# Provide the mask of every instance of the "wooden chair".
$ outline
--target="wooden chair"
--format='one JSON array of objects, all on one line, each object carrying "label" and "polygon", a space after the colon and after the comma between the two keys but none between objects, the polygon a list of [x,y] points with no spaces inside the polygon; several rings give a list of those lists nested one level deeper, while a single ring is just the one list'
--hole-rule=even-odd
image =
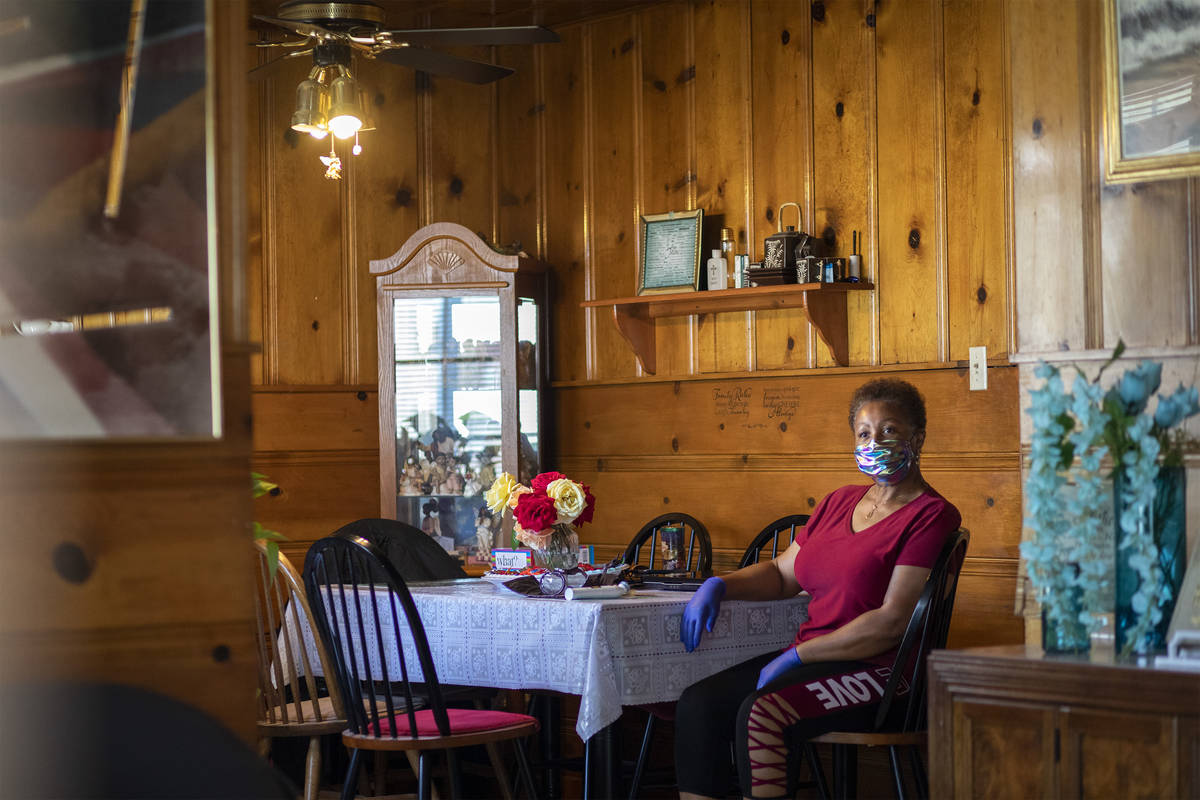
[{"label": "wooden chair", "polygon": [[[911,617],[900,645],[875,720],[874,730],[867,732],[830,732],[813,738],[806,743],[805,754],[810,760],[822,797],[829,800],[830,793],[813,744],[824,743],[833,746],[834,791],[840,799],[856,796],[856,747],[884,746],[888,748],[897,796],[901,800],[906,796],[899,754],[901,747],[909,751],[917,796],[928,797],[928,782],[919,749],[926,740],[926,679],[925,660],[930,650],[945,647],[958,581],[969,542],[969,532],[962,528],[949,537],[937,559]],[[898,691],[905,680],[910,684],[909,693],[898,697]]]},{"label": "wooden chair", "polygon": [[[329,654],[343,696],[351,699],[347,705],[348,725],[342,740],[352,751],[342,795],[343,800],[352,800],[362,750],[417,752],[419,799],[428,800],[430,789],[429,751],[445,750],[449,767],[451,798],[462,796],[455,748],[510,740],[514,742],[520,775],[531,798],[536,795],[524,750],[519,740],[537,733],[537,721],[528,715],[500,711],[446,707],[420,616],[404,581],[380,550],[362,537],[342,533],[314,543],[307,554],[304,572],[305,586],[318,630]],[[412,667],[419,667],[423,680],[419,685],[408,678]],[[406,653],[407,643],[416,657],[414,663]],[[374,702],[382,687],[384,703]],[[389,655],[399,663],[389,670]],[[418,698],[429,706],[418,710]]]},{"label": "wooden chair", "polygon": [[[632,539],[624,554],[624,562],[630,566],[644,563],[652,570],[656,568],[661,529],[671,526],[683,527],[686,544],[685,570],[695,576],[707,578],[712,575],[712,550],[711,539],[705,526],[695,518],[685,513],[672,513],[658,516],[645,524]],[[674,702],[640,707],[647,712],[647,719],[637,760],[634,765],[629,798],[636,798],[640,792],[642,778],[657,719],[672,720],[674,716]],[[643,547],[648,557],[642,561]]]},{"label": "wooden chair", "polygon": [[[795,539],[799,529],[807,525],[810,515],[804,514],[791,514],[780,518],[770,523],[759,532],[747,547],[738,564],[739,569],[758,563],[769,548],[770,559],[774,559],[781,551],[786,549]],[[780,538],[786,538],[785,543],[780,547]]]},{"label": "wooden chair", "polygon": [[[258,720],[257,729],[265,744],[275,737],[309,736],[304,783],[304,800],[316,800],[320,776],[321,758],[320,739],[323,735],[342,732],[347,724],[342,695],[335,682],[329,680],[327,695],[320,692],[312,662],[312,655],[297,635],[280,635],[280,631],[301,631],[301,618],[312,624],[312,617],[299,576],[288,559],[281,552],[274,578],[270,575],[265,545],[257,541],[259,574],[256,596],[256,612],[259,665]],[[332,675],[332,665],[323,646],[318,641],[315,654],[323,675]]]},{"label": "wooden chair", "polygon": [[[685,570],[697,577],[709,577],[712,573],[712,550],[711,539],[705,526],[692,516],[682,513],[674,513],[659,516],[646,523],[632,539],[624,554],[624,562],[631,566],[643,563],[651,569],[656,569],[656,562],[659,551],[660,535],[662,529],[671,526],[683,527],[686,544]],[[642,556],[644,546],[648,557],[643,561]]]}]

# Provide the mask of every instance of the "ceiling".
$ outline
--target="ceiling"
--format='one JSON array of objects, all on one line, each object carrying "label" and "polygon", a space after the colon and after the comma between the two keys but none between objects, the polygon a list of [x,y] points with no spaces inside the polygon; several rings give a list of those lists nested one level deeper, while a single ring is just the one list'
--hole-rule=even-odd
[{"label": "ceiling", "polygon": [[[414,28],[431,27],[501,26],[538,24],[553,27],[655,4],[649,0],[373,0],[385,9],[385,24],[391,28],[410,27]],[[272,0],[249,0],[250,13],[274,16],[279,3]]]}]

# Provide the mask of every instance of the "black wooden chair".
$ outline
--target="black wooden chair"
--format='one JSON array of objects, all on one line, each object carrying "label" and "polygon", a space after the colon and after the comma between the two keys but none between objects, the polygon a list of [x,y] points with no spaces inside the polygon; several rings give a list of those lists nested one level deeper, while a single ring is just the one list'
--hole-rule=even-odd
[{"label": "black wooden chair", "polygon": [[711,539],[705,526],[692,516],[684,513],[673,513],[658,516],[644,525],[632,539],[624,554],[624,562],[631,566],[642,564],[653,570],[664,568],[659,558],[662,529],[670,527],[683,527],[683,540],[686,544],[685,570],[695,577],[706,578],[712,575],[712,550]]},{"label": "black wooden chair", "polygon": [[[695,577],[706,578],[712,575],[712,550],[711,539],[705,526],[691,515],[681,513],[659,515],[644,525],[632,539],[624,554],[625,563],[631,565],[644,564],[651,570],[662,568],[662,564],[658,559],[662,529],[669,527],[683,527],[682,541],[686,543],[685,570]],[[638,757],[634,765],[629,797],[638,798],[646,761],[652,741],[657,719],[672,720],[674,716],[674,703],[664,703],[641,707],[647,711],[647,720]]]},{"label": "black wooden chair", "polygon": [[[404,581],[380,549],[362,537],[342,533],[314,543],[307,554],[304,570],[305,586],[317,628],[329,654],[345,701],[348,723],[342,741],[352,752],[342,792],[343,800],[354,798],[362,750],[418,752],[418,793],[421,800],[430,798],[429,752],[435,750],[445,751],[449,769],[451,798],[462,795],[455,748],[514,740],[520,776],[530,797],[536,796],[524,750],[519,740],[537,733],[537,720],[524,714],[473,708],[449,708],[444,699],[420,616]],[[418,685],[408,677],[418,666],[423,680]],[[405,639],[416,656],[415,662],[406,656]],[[393,669],[388,668],[389,655],[398,661]]]},{"label": "black wooden chair", "polygon": [[791,514],[780,518],[770,523],[759,532],[747,547],[738,564],[739,569],[758,563],[769,550],[769,559],[773,559],[794,541],[800,529],[807,525],[810,515],[804,514]]},{"label": "black wooden chair", "polygon": [[[360,536],[375,545],[403,579],[408,583],[469,578],[459,562],[423,531],[403,521],[379,518],[364,518],[344,525],[331,535]],[[480,709],[488,707],[497,693],[495,689],[442,684],[443,697],[449,706],[458,707],[468,704]],[[493,767],[499,776],[502,800],[511,800],[506,768],[495,744],[488,744],[486,748]],[[385,752],[380,751],[375,754],[375,788],[377,793],[386,793],[383,777],[386,773]]]},{"label": "black wooden chair", "polygon": [[412,525],[397,520],[374,518],[365,518],[346,524],[331,535],[337,536],[343,534],[360,536],[378,547],[404,580],[410,582],[464,578],[468,577],[460,563],[427,534]]},{"label": "black wooden chair", "polygon": [[[948,537],[915,607],[897,652],[874,723],[874,730],[867,732],[830,732],[813,738],[806,743],[805,751],[811,762],[822,797],[829,800],[829,788],[812,745],[818,743],[830,744],[833,750],[834,792],[839,798],[855,797],[857,788],[857,746],[888,746],[897,797],[902,800],[906,797],[899,752],[904,747],[909,753],[916,792],[919,797],[929,797],[927,775],[920,756],[920,747],[926,740],[926,678],[925,660],[930,650],[945,647],[960,573],[969,541],[969,531],[961,529]],[[898,693],[906,682],[910,685],[907,694]]]}]

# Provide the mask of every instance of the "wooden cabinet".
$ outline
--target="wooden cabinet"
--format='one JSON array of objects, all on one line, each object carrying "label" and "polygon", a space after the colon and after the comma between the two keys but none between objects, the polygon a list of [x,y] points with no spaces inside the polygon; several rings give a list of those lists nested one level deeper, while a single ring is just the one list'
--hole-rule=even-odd
[{"label": "wooden cabinet", "polygon": [[526,482],[540,471],[545,441],[545,389],[547,385],[547,272],[541,264],[525,257],[498,253],[464,226],[442,222],[419,229],[389,258],[369,262],[378,289],[381,514],[416,526],[476,564],[482,564],[493,547],[507,546],[508,520],[494,519],[487,510],[483,493],[503,470]]},{"label": "wooden cabinet", "polygon": [[1019,646],[936,652],[929,658],[930,772],[932,795],[939,798],[1170,798],[1195,797],[1200,791],[1200,674],[1147,669],[1133,664],[1081,658],[1049,659]]}]

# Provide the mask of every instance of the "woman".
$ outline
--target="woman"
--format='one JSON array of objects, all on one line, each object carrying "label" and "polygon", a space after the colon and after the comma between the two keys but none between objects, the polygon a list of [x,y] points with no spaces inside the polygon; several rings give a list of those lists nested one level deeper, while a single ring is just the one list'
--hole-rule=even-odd
[{"label": "woman", "polygon": [[803,590],[811,594],[807,618],[787,650],[757,657],[694,684],[683,693],[676,710],[676,772],[682,798],[724,797],[729,785],[729,743],[735,744],[742,795],[757,798],[794,795],[796,759],[788,759],[787,743],[829,731],[870,728],[897,647],[931,569],[949,535],[961,525],[960,513],[925,482],[918,467],[927,424],[924,403],[916,388],[900,380],[874,380],[858,388],[851,401],[849,416],[859,469],[873,479],[871,485],[849,485],[827,495],[816,507],[805,529],[780,557],[706,580],[684,610],[680,637],[689,652],[697,646],[704,630],[711,631],[723,599],[764,600],[788,598]]}]

